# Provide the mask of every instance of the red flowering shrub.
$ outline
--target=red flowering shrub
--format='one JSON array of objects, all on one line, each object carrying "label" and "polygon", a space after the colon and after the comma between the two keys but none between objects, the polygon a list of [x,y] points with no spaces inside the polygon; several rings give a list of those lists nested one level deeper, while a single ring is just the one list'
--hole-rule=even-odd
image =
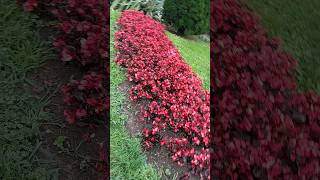
[{"label": "red flowering shrub", "polygon": [[320,119],[320,97],[312,93],[297,93],[293,72],[297,63],[292,57],[280,49],[278,40],[269,39],[259,22],[258,18],[236,0],[217,0],[212,3],[211,46],[212,59],[211,63],[213,76],[212,81],[213,98],[211,100],[214,115],[213,144],[213,152],[211,156],[212,168],[211,174],[219,179],[320,179]]},{"label": "red flowering shrub", "polygon": [[209,92],[203,89],[201,80],[192,72],[191,67],[184,62],[178,51],[166,35],[164,26],[158,22],[140,12],[134,11],[124,11],[119,20],[119,30],[115,35],[117,40],[115,47],[118,51],[116,62],[121,65],[127,68],[127,73],[129,81],[134,82],[134,86],[130,89],[130,99],[133,101],[147,101],[146,105],[141,107],[141,111],[146,122],[146,127],[143,131],[144,137],[144,145],[148,149],[158,144],[171,150],[171,158],[180,165],[186,164],[191,165],[193,169],[205,179],[209,178],[209,171],[210,121]]}]

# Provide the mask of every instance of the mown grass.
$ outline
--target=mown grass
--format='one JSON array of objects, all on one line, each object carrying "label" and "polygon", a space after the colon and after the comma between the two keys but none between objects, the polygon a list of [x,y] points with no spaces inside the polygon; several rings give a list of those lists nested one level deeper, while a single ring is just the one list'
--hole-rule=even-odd
[{"label": "mown grass", "polygon": [[136,138],[131,138],[128,133],[125,127],[125,123],[128,119],[127,115],[123,113],[123,104],[126,97],[118,89],[119,85],[124,82],[126,78],[124,70],[122,68],[115,64],[114,60],[115,56],[114,43],[114,34],[116,30],[116,22],[120,15],[120,13],[116,11],[111,11],[110,16],[110,70],[111,68],[110,77],[110,111],[111,115],[110,124],[110,159],[111,179],[126,179],[131,180],[156,179],[160,179],[160,176],[157,172],[152,166],[147,164],[146,158],[142,150],[140,143],[142,139]]},{"label": "mown grass", "polygon": [[26,93],[23,87],[26,82],[26,74],[35,68],[37,68],[52,55],[49,45],[40,40],[38,33],[34,30],[39,29],[39,22],[35,16],[25,12],[11,0],[0,0],[0,155],[0,179],[9,180],[29,180],[54,179],[51,176],[52,173],[38,164],[35,157],[37,148],[40,142],[39,124],[50,115],[43,111],[44,106],[47,102],[34,99],[30,95]]},{"label": "mown grass", "polygon": [[209,90],[210,86],[210,44],[202,41],[199,41],[189,40],[176,35],[169,32],[167,32],[168,37],[170,38],[175,46],[179,51],[186,63],[187,63],[192,67],[193,73],[194,71],[203,82],[203,87],[208,90]]},{"label": "mown grass", "polygon": [[299,66],[297,70],[297,80],[301,90],[307,90],[311,89],[320,92],[320,20],[320,0],[306,0],[302,1],[296,0],[247,0],[250,7],[258,13],[262,18],[263,25],[271,36],[275,36],[280,37],[283,41],[283,45],[284,49],[291,53],[299,62]]}]

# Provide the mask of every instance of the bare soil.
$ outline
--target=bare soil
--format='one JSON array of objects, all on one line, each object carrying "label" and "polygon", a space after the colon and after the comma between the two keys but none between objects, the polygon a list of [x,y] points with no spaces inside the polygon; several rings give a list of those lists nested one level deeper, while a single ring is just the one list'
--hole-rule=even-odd
[{"label": "bare soil", "polygon": [[[43,110],[50,113],[50,118],[45,120],[40,127],[42,137],[42,141],[36,153],[37,162],[58,171],[59,179],[64,180],[94,180],[102,177],[101,172],[97,172],[95,166],[99,156],[99,143],[106,143],[107,131],[107,125],[102,125],[93,131],[89,132],[85,124],[78,123],[70,126],[65,119],[63,113],[64,108],[63,97],[60,90],[61,86],[67,83],[72,77],[76,78],[81,77],[81,73],[76,65],[66,65],[58,60],[50,60],[41,67],[30,73],[27,77],[28,81],[25,85],[25,89],[31,95],[40,100],[48,99],[48,103]],[[87,131],[90,135],[90,142],[84,142],[81,136]],[[61,143],[57,143],[62,139]]]}]

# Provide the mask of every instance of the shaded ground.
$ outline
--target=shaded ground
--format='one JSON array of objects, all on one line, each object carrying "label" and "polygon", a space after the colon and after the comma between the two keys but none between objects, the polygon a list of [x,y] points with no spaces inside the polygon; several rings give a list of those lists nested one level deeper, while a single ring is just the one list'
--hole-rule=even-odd
[{"label": "shaded ground", "polygon": [[16,5],[16,2],[11,0],[0,0],[0,95],[0,179],[8,180],[11,179],[56,179],[56,169],[39,166],[36,154],[43,143],[40,136],[39,125],[49,118],[49,113],[45,112],[43,107],[48,103],[46,98],[38,97],[38,99],[31,97],[23,88],[26,83],[31,84],[26,77],[26,73],[38,68],[47,60],[52,58],[54,55],[48,43],[40,39],[38,31],[42,23],[35,15],[23,11],[22,7]]},{"label": "shaded ground", "polygon": [[[33,152],[34,156],[34,162],[40,166],[54,171],[54,176],[50,178],[65,180],[94,180],[102,177],[102,173],[97,171],[95,166],[99,159],[99,148],[101,143],[105,143],[107,135],[107,129],[106,125],[101,125],[94,129],[89,130],[88,125],[80,122],[69,126],[63,114],[64,109],[63,96],[61,92],[61,87],[66,84],[72,79],[78,79],[82,77],[82,73],[77,65],[73,64],[65,64],[55,56],[43,63],[40,67],[33,70],[27,74],[24,86],[25,91],[38,101],[45,102],[42,110],[50,115],[41,121],[43,122],[39,125],[40,133],[40,140]],[[55,34],[55,30],[50,24],[50,20],[43,18],[43,23],[38,32],[41,41],[46,42],[51,46],[51,42]],[[84,136],[88,136],[88,141],[84,141]]]},{"label": "shaded ground", "polygon": [[58,179],[69,180],[67,179],[86,180],[97,179],[100,175],[96,172],[95,167],[99,154],[99,144],[105,140],[106,134],[106,128],[101,126],[97,129],[88,132],[91,142],[87,143],[83,142],[82,135],[87,132],[87,128],[80,124],[70,126],[66,122],[63,116],[63,102],[60,90],[61,85],[65,84],[73,75],[77,77],[81,74],[76,66],[68,65],[64,65],[58,60],[57,55],[51,48],[52,35],[55,33],[49,21],[45,19],[41,20],[35,15],[30,13],[24,12],[22,7],[18,6],[15,1],[7,0],[0,0],[0,4],[6,6],[0,6],[0,155],[0,179],[38,179],[36,180],[48,179],[53,180]]},{"label": "shaded ground", "polygon": [[[29,83],[25,85],[25,89],[36,98],[47,98],[48,103],[44,108],[45,111],[51,114],[50,118],[45,120],[46,122],[41,124],[41,143],[38,145],[36,153],[36,160],[40,165],[44,165],[57,170],[59,174],[59,179],[64,180],[85,180],[98,179],[102,174],[96,171],[95,166],[99,156],[99,144],[104,142],[106,135],[106,127],[100,126],[95,130],[88,131],[88,129],[85,124],[78,123],[74,125],[69,125],[63,115],[63,98],[60,90],[60,86],[68,82],[70,78],[78,78],[81,74],[76,66],[69,65],[65,65],[58,60],[50,60],[38,69],[27,75]],[[82,137],[85,133],[89,133],[90,138],[90,142],[84,142]]]},{"label": "shaded ground", "polygon": [[[170,153],[167,149],[160,146],[156,146],[150,150],[144,152],[147,158],[147,162],[154,165],[162,175],[161,179],[166,180],[178,179],[182,179],[186,175],[185,172],[191,172],[191,166],[189,167],[185,166],[181,167],[170,158]],[[145,125],[140,113],[140,107],[143,105],[147,105],[147,103],[141,102],[136,103],[129,100],[129,91],[133,84],[126,79],[118,88],[121,93],[126,95],[126,99],[124,103],[123,110],[128,116],[128,120],[125,125],[131,137],[141,137],[141,133]],[[188,179],[192,180],[201,179],[197,176],[191,175]],[[170,133],[169,131],[164,133]]]}]

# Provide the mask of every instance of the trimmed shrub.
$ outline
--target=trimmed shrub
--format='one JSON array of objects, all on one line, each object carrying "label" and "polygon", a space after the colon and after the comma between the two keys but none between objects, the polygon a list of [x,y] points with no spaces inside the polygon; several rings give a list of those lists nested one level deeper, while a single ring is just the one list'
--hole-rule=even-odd
[{"label": "trimmed shrub", "polygon": [[204,34],[209,32],[210,12],[210,4],[209,0],[165,0],[163,7],[163,20],[167,25],[171,26],[175,29],[178,34],[195,35]]}]

